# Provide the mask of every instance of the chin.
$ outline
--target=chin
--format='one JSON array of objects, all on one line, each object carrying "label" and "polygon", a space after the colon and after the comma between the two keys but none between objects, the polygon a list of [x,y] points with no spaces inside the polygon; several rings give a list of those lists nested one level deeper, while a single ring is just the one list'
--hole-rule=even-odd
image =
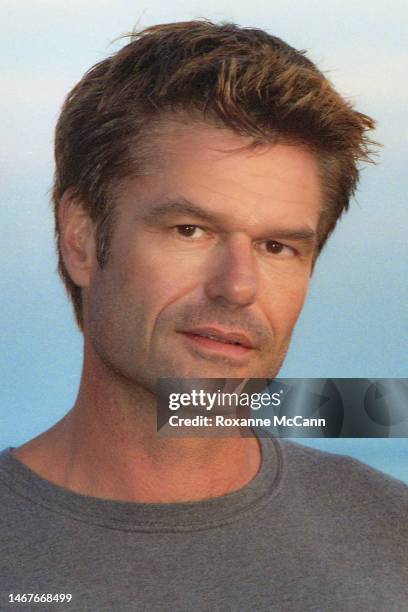
[{"label": "chin", "polygon": [[190,364],[176,368],[172,367],[168,373],[159,377],[164,378],[193,379],[215,379],[226,378],[230,379],[239,378],[272,378],[276,376],[280,368],[280,364],[270,367],[260,367],[252,366],[238,367],[234,365],[222,364],[205,364],[195,367]]}]

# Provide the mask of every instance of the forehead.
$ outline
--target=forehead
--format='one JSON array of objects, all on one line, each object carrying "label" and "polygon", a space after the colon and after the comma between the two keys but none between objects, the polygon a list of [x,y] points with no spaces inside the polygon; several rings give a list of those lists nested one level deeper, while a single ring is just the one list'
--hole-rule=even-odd
[{"label": "forehead", "polygon": [[235,133],[228,129],[222,129],[202,124],[168,124],[157,141],[155,162],[148,164],[145,175],[141,178],[131,179],[122,184],[121,194],[136,215],[165,197],[175,200],[179,198],[190,200],[211,212],[227,216],[233,226],[234,222],[246,224],[261,223],[269,218],[282,218],[286,223],[292,219],[295,224],[297,217],[316,226],[322,201],[319,169],[315,156],[304,147],[280,143],[249,148],[253,139]]}]

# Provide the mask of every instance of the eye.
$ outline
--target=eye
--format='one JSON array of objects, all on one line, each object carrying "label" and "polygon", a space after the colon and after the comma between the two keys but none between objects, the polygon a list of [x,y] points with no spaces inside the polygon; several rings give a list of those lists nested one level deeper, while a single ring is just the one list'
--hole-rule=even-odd
[{"label": "eye", "polygon": [[296,250],[293,248],[274,240],[269,240],[264,243],[266,251],[274,255],[280,255],[283,257],[292,257],[296,255]]},{"label": "eye", "polygon": [[187,225],[178,225],[174,227],[177,233],[181,236],[187,238],[197,239],[203,237],[205,234],[205,230],[198,226],[186,224]]}]

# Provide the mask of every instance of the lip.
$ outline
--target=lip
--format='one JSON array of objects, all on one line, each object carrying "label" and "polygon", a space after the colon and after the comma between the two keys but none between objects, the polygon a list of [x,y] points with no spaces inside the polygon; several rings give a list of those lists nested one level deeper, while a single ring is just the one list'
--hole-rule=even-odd
[{"label": "lip", "polygon": [[203,357],[208,357],[216,359],[220,358],[229,360],[236,365],[242,365],[248,362],[248,358],[253,354],[254,350],[240,344],[233,344],[220,340],[216,340],[194,332],[187,331],[180,334],[185,340],[189,346],[193,349],[195,355],[199,354]]},{"label": "lip", "polygon": [[[218,327],[197,327],[193,329],[180,330],[181,335],[186,339],[189,345],[204,356],[206,354],[211,355],[215,358],[220,357],[224,359],[231,359],[232,363],[241,364],[246,363],[247,359],[253,354],[255,347],[247,335],[240,332],[221,329]],[[240,344],[232,344],[235,342]]]},{"label": "lip", "polygon": [[215,346],[217,345],[226,347],[230,347],[233,349],[243,349],[247,351],[255,348],[254,344],[248,336],[241,332],[225,330],[215,327],[205,326],[207,327],[199,327],[182,331],[183,334],[200,343],[200,341],[213,344]]}]

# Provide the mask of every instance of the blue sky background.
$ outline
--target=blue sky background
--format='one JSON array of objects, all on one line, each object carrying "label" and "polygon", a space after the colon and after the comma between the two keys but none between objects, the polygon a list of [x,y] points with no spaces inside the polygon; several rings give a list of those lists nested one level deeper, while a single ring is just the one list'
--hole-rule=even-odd
[{"label": "blue sky background", "polygon": [[[124,44],[114,40],[134,27],[201,17],[260,27],[286,40],[295,47],[309,50],[309,55],[358,109],[378,119],[377,139],[383,143],[378,166],[365,168],[357,197],[325,249],[315,271],[308,302],[297,327],[281,377],[408,377],[408,287],[407,278],[408,242],[407,169],[408,131],[406,122],[408,54],[407,36],[408,6],[405,1],[300,0],[294,4],[284,1],[230,2],[226,0],[147,2],[92,0],[3,0],[0,6],[1,23],[0,58],[2,80],[0,178],[1,273],[0,277],[1,355],[0,447],[16,446],[53,424],[71,407],[75,397],[81,366],[81,337],[75,327],[68,302],[55,271],[52,218],[49,193],[53,171],[52,150],[53,130],[64,96],[89,67]],[[319,447],[349,454],[408,482],[408,440],[358,440],[307,441]]]}]

